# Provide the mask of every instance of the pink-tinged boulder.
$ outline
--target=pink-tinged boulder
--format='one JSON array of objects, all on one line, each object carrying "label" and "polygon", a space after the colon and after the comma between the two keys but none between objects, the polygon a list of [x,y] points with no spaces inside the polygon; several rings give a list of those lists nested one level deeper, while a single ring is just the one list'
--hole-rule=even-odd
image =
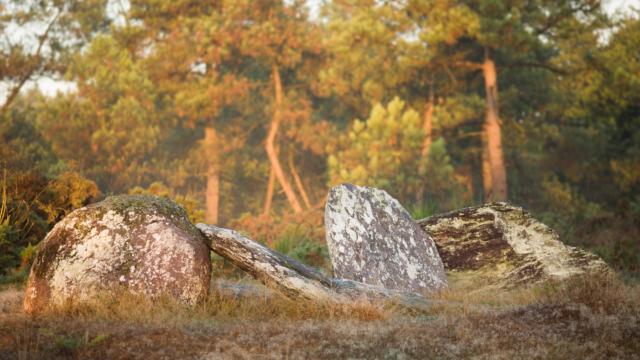
[{"label": "pink-tinged boulder", "polygon": [[51,304],[59,304],[69,300],[76,302],[88,299],[100,292],[122,289],[153,298],[166,294],[189,304],[195,304],[208,296],[211,273],[210,251],[197,229],[189,220],[183,208],[170,200],[152,196],[136,195],[110,197],[101,202],[75,210],[53,228],[39,246],[30,274],[24,300],[24,310],[29,313],[36,313]]}]

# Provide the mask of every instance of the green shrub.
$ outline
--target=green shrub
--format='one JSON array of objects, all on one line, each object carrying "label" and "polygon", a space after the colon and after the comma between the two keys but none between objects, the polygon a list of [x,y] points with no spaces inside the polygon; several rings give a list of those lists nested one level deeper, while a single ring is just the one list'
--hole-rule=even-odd
[{"label": "green shrub", "polygon": [[426,203],[420,204],[409,205],[407,209],[412,217],[414,219],[418,220],[423,219],[429,217],[438,213],[438,204],[433,201],[427,201]]},{"label": "green shrub", "polygon": [[26,275],[37,245],[56,222],[75,209],[85,205],[98,198],[101,194],[95,183],[76,173],[66,172],[55,178],[48,179],[33,171],[22,172],[12,169],[4,168],[0,191],[0,281],[4,282],[19,281],[26,279]]},{"label": "green shrub", "polygon": [[276,251],[283,253],[300,261],[308,265],[319,268],[327,268],[330,264],[327,247],[324,245],[293,232],[285,234],[273,244]]}]

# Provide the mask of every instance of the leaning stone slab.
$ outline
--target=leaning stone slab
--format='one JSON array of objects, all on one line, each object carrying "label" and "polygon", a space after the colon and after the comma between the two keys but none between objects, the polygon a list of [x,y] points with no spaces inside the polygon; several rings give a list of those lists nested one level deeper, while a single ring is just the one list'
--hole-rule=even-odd
[{"label": "leaning stone slab", "polygon": [[233,230],[205,224],[196,224],[198,228],[209,242],[212,250],[252,276],[267,286],[294,300],[304,300],[318,303],[347,304],[362,301],[390,303],[403,309],[413,311],[429,311],[432,302],[419,294],[400,292],[347,279],[330,279],[315,269],[307,266],[294,259],[269,248]]},{"label": "leaning stone slab", "polygon": [[211,271],[210,252],[198,229],[190,223],[184,210],[172,201],[152,196],[137,195],[133,196],[112,196],[101,202],[73,211],[53,228],[39,246],[30,274],[24,300],[24,310],[30,313],[36,312],[51,304],[61,303],[68,300],[81,301],[89,298],[101,291],[108,291],[115,288],[123,289],[151,297],[167,294],[187,303],[193,304],[205,298],[208,294]]},{"label": "leaning stone slab", "polygon": [[501,202],[457,210],[417,221],[435,241],[446,268],[454,278],[458,278],[477,284],[489,284],[507,287],[551,279],[560,280],[576,275],[597,272],[609,272],[609,267],[598,257],[585,251],[566,245],[561,242],[557,233],[547,226],[535,219],[523,209]]},{"label": "leaning stone slab", "polygon": [[335,277],[353,280],[398,291],[417,293],[427,293],[439,290],[448,286],[443,264],[433,241],[416,223],[398,201],[382,190],[345,184],[334,187],[330,192],[325,209],[325,222],[327,242],[334,269]]}]

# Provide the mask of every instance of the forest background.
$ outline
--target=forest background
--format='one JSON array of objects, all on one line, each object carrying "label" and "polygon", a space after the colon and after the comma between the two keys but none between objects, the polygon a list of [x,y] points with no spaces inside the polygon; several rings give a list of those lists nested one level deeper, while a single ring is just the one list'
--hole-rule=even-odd
[{"label": "forest background", "polygon": [[[525,208],[559,232],[564,242],[594,251],[630,279],[640,278],[640,17],[637,9],[612,17],[598,0],[436,0],[413,1],[335,0],[316,5],[311,13],[305,1],[87,0],[4,1],[0,2],[0,77],[5,95],[0,105],[0,282],[23,281],[36,246],[54,224],[72,210],[116,193],[148,193],[171,198],[185,206],[192,220],[236,228],[273,247],[314,266],[327,267],[322,218],[327,189],[343,181],[386,189],[417,217],[491,201],[507,201]],[[49,96],[27,84],[42,78],[69,84],[69,90]]]}]

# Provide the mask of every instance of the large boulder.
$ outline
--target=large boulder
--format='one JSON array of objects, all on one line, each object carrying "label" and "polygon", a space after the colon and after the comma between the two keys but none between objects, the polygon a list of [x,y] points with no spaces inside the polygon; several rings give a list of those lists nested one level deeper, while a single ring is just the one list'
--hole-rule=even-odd
[{"label": "large boulder", "polygon": [[443,265],[433,240],[424,232],[397,200],[382,190],[345,184],[333,188],[329,194],[325,210],[325,222],[327,242],[333,266],[335,277],[349,279],[402,292],[427,293],[442,289],[448,285]]},{"label": "large boulder", "polygon": [[497,285],[501,287],[508,287],[552,279],[561,280],[576,275],[597,272],[608,272],[609,268],[600,258],[583,250],[568,246],[561,242],[557,233],[547,226],[535,219],[523,209],[501,202],[467,208],[429,217],[418,222],[435,241],[445,266],[454,279],[466,281],[474,286],[485,285]]},{"label": "large boulder", "polygon": [[37,312],[52,303],[56,305],[67,300],[82,301],[101,291],[123,289],[153,298],[163,294],[167,294],[192,305],[208,296],[211,271],[210,252],[199,231],[189,220],[183,208],[169,200],[152,196],[136,195],[110,197],[101,202],[73,211],[53,228],[39,246],[30,274],[25,295],[24,308],[29,313]]}]

